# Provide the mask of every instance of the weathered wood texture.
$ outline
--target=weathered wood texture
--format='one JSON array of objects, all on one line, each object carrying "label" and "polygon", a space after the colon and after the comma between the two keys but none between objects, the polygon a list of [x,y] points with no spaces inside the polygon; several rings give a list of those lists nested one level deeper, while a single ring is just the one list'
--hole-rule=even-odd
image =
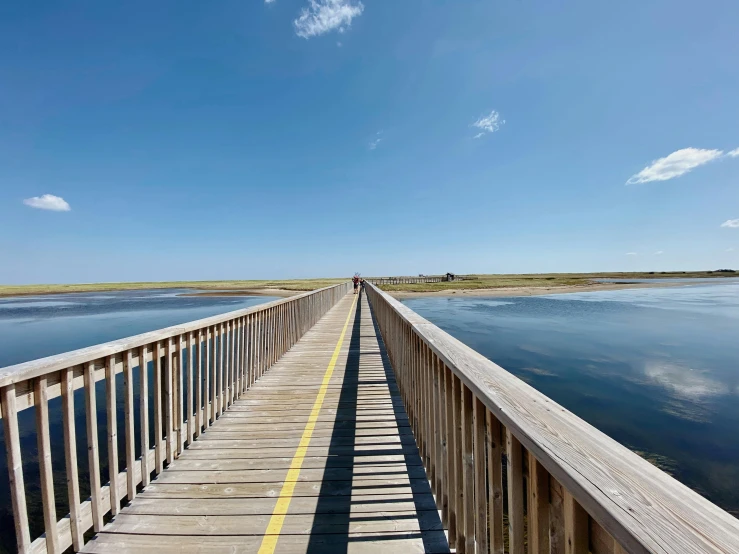
[{"label": "weathered wood texture", "polygon": [[[365,287],[391,360],[416,440],[424,453],[432,440],[443,456],[424,456],[427,472],[440,482],[442,517],[457,552],[486,551],[520,553],[526,552],[577,553],[734,553],[739,552],[739,521],[480,354],[461,343],[370,283]],[[441,413],[440,433],[432,433],[428,423],[437,417]],[[428,393],[429,370],[435,372],[433,392]],[[429,403],[427,395],[440,394],[440,401]]]},{"label": "weathered wood texture", "polygon": [[[225,410],[239,399],[247,388],[242,386],[241,375],[255,375],[241,351],[258,345],[264,354],[259,360],[258,378],[349,292],[350,284],[345,283],[267,304],[30,362],[0,369],[0,392],[17,544],[19,552],[61,552],[72,546],[78,550],[87,530],[101,531],[107,514],[118,515],[123,498],[130,504],[149,483],[150,473],[161,474],[165,463],[172,464],[208,423],[224,417]],[[18,424],[18,411],[35,407],[39,457],[41,504],[46,533],[40,537],[31,537],[29,531]],[[49,423],[48,400],[62,395],[67,491],[58,496],[69,498],[70,514],[57,522]],[[91,497],[81,502],[75,443],[74,392],[83,388]],[[119,468],[115,379],[118,373],[123,373],[125,468]],[[206,360],[206,396],[201,405],[200,385],[196,397],[193,379],[201,376],[203,351],[213,359]],[[98,438],[98,416],[107,417],[107,435],[100,446]],[[245,336],[243,322],[248,319],[261,321],[258,332]],[[98,403],[95,382],[106,380],[105,407]],[[149,403],[154,408],[154,445],[149,442]],[[150,362],[153,370],[153,398],[149,394],[148,379]],[[109,484],[102,483],[100,468],[108,466]],[[208,371],[219,380],[208,389]]]},{"label": "weathered wood texture", "polygon": [[[348,295],[307,333],[245,395],[235,399],[231,407],[142,492],[85,546],[83,552],[257,552],[261,543],[314,406],[343,326],[349,322],[312,434],[277,543],[275,552],[449,552],[448,546],[432,494],[384,348],[377,335],[365,295],[354,308],[354,295]],[[272,326],[279,337],[285,326]]]}]

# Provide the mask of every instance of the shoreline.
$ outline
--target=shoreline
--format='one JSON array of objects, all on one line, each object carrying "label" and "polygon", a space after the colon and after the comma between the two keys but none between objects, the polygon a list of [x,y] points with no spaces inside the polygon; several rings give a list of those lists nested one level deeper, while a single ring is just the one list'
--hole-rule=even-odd
[{"label": "shoreline", "polygon": [[[520,286],[466,289],[462,288],[456,289],[452,288],[434,291],[385,291],[397,299],[420,297],[456,297],[460,296],[481,297],[499,297],[530,296],[584,292],[609,291],[625,289],[652,288],[665,288],[700,284],[688,282],[690,276],[679,282],[669,282],[665,281],[655,282],[589,283],[565,285],[537,286]],[[20,291],[6,292],[0,291],[0,299],[36,296],[52,296],[85,293],[99,293],[144,290],[170,290],[179,288],[191,289],[176,296],[209,296],[216,297],[239,296],[271,296],[284,298],[308,292],[313,289],[296,290],[292,289],[259,287],[239,289],[230,288],[216,289],[181,286],[163,287],[138,287],[100,288],[93,285],[88,288],[84,286],[74,290],[40,291]],[[733,276],[715,277],[718,282],[726,278],[738,278]]]},{"label": "shoreline", "polygon": [[653,288],[668,288],[680,286],[690,286],[690,283],[678,283],[656,282],[654,283],[600,283],[556,286],[546,287],[513,287],[466,289],[451,289],[439,291],[422,292],[402,291],[386,291],[392,296],[397,299],[424,297],[503,297],[532,296],[586,292],[609,291],[628,289]]},{"label": "shoreline", "polygon": [[284,298],[294,296],[308,291],[299,291],[284,289],[277,289],[266,288],[262,289],[225,290],[224,291],[212,290],[200,292],[191,292],[178,294],[177,296],[190,297],[217,297],[240,296],[272,296]]}]

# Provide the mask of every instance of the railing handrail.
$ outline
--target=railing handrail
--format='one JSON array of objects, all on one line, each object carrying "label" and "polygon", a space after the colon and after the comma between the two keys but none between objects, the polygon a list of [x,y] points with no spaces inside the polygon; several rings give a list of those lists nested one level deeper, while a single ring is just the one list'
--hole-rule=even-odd
[{"label": "railing handrail", "polygon": [[695,492],[504,369],[442,330],[369,282],[370,297],[378,294],[431,350],[544,467],[617,542],[630,552],[739,552],[739,520]]},{"label": "railing handrail", "polygon": [[345,282],[325,287],[250,307],[232,311],[123,338],[46,357],[32,360],[0,368],[0,387],[31,379],[69,367],[78,365],[97,360],[161,340],[165,340],[182,334],[201,329],[240,317],[258,312],[317,293],[321,291],[345,285]]}]

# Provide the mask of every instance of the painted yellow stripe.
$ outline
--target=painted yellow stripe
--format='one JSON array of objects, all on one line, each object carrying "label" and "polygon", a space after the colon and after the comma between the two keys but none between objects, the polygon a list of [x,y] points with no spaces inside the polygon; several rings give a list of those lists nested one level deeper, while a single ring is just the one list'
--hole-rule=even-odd
[{"label": "painted yellow stripe", "polygon": [[307,452],[312,436],[338,357],[340,353],[358,295],[354,299],[345,323],[323,378],[322,383],[301,438],[299,445],[293,458],[272,515],[266,530],[258,554],[272,554],[275,550],[282,527],[284,523],[305,456]]}]

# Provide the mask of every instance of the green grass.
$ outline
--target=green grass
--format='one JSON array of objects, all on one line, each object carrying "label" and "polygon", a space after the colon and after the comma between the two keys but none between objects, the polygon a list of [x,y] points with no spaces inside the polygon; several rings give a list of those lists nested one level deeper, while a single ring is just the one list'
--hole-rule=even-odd
[{"label": "green grass", "polygon": [[152,289],[189,288],[201,290],[234,290],[275,288],[296,291],[307,291],[347,281],[349,278],[321,278],[319,279],[293,280],[238,280],[216,281],[189,281],[110,283],[68,284],[16,285],[0,285],[0,296],[12,296],[68,293]]},{"label": "green grass", "polygon": [[[469,279],[461,281],[434,283],[387,285],[382,286],[383,290],[394,291],[424,292],[516,287],[543,287],[590,284],[591,280],[607,278],[627,280],[634,279],[679,277],[685,278],[720,277],[739,277],[739,273],[704,271],[706,272],[641,272],[530,274],[492,274],[468,275]],[[187,288],[199,290],[243,290],[272,288],[296,291],[307,291],[347,281],[349,278],[318,278],[299,280],[239,280],[106,283],[19,285],[0,285],[0,296],[10,296],[129,290],[150,289]]]},{"label": "green grass", "polygon": [[662,278],[670,278],[739,277],[739,273],[703,271],[704,272],[624,272],[602,273],[563,273],[541,274],[491,274],[467,275],[467,279],[460,281],[433,283],[382,285],[382,289],[387,291],[430,292],[450,290],[463,290],[486,289],[517,287],[542,287],[584,285],[590,284],[594,279],[617,279],[626,281],[637,279]]}]

